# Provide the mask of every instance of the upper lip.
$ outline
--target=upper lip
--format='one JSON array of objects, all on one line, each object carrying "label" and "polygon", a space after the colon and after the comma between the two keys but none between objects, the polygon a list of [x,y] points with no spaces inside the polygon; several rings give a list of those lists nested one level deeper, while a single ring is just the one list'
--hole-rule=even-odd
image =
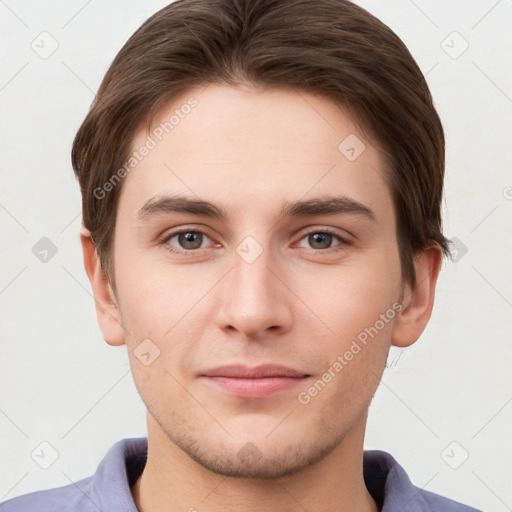
[{"label": "upper lip", "polygon": [[282,377],[304,377],[309,375],[285,366],[272,364],[262,364],[262,365],[251,367],[243,365],[229,365],[217,367],[206,371],[201,375],[211,377],[249,378]]}]

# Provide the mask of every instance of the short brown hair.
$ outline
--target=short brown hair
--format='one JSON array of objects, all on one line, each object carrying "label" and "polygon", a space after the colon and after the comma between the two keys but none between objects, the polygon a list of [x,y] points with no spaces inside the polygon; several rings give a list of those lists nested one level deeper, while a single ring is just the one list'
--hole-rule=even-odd
[{"label": "short brown hair", "polygon": [[443,128],[424,77],[405,45],[392,30],[364,9],[346,0],[178,0],[159,11],[143,23],[120,50],[106,73],[93,103],[74,140],[72,151],[72,164],[80,183],[84,226],[90,231],[102,266],[115,290],[112,247],[117,207],[123,182],[98,199],[96,191],[121,168],[128,157],[133,136],[144,121],[149,128],[153,115],[165,104],[194,86],[216,83],[236,86],[245,83],[261,87],[289,87],[323,96],[346,108],[383,149],[387,167],[387,175],[397,218],[397,237],[403,280],[412,286],[416,281],[413,260],[415,253],[424,249],[433,241],[438,243],[444,255],[449,255],[449,240],[442,235],[441,205],[443,194],[445,153]]}]

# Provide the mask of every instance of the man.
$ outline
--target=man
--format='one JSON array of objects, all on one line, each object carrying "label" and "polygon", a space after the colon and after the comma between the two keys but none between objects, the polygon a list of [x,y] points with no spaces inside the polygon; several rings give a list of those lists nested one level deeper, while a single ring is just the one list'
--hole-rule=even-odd
[{"label": "man", "polygon": [[252,511],[472,511],[476,510],[415,487],[392,456],[382,451],[362,451],[369,404],[379,384],[390,346],[406,347],[418,340],[431,315],[442,257],[450,253],[441,229],[441,206],[444,170],[444,135],[425,80],[403,43],[383,23],[347,0],[178,0],[148,19],[117,54],[73,143],[72,162],[82,190],[84,263],[94,294],[99,325],[108,344],[127,346],[134,380],[147,409],[148,438],[122,440],[109,451],[94,476],[63,488],[32,493],[3,503],[4,511]]}]

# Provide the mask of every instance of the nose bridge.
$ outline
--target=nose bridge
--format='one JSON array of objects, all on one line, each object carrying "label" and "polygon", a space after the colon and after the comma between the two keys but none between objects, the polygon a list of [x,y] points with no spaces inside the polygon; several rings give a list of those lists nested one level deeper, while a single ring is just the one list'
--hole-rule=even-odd
[{"label": "nose bridge", "polygon": [[236,254],[233,259],[233,267],[232,278],[235,282],[234,287],[245,296],[244,290],[254,297],[260,294],[267,295],[271,295],[270,287],[274,285],[269,278],[272,273],[271,268],[276,266],[275,257],[271,254],[271,250],[268,243],[263,246],[252,237],[248,237],[236,247]]},{"label": "nose bridge", "polygon": [[270,329],[289,330],[292,320],[291,315],[290,298],[286,292],[287,289],[275,274],[279,275],[279,260],[272,252],[270,239],[266,236],[261,234],[258,241],[255,236],[246,236],[234,249],[232,261],[232,269],[226,277],[222,294],[219,320],[225,328],[229,326],[238,330],[247,336],[253,337]]}]

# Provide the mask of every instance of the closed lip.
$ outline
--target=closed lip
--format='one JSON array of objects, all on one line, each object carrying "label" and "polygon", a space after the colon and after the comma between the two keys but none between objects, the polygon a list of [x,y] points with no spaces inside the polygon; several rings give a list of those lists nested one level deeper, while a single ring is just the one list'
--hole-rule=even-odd
[{"label": "closed lip", "polygon": [[272,364],[263,364],[258,366],[253,367],[242,365],[226,365],[210,369],[201,374],[201,376],[212,377],[219,377],[252,379],[278,377],[299,378],[308,377],[309,375],[305,373],[285,366]]}]

